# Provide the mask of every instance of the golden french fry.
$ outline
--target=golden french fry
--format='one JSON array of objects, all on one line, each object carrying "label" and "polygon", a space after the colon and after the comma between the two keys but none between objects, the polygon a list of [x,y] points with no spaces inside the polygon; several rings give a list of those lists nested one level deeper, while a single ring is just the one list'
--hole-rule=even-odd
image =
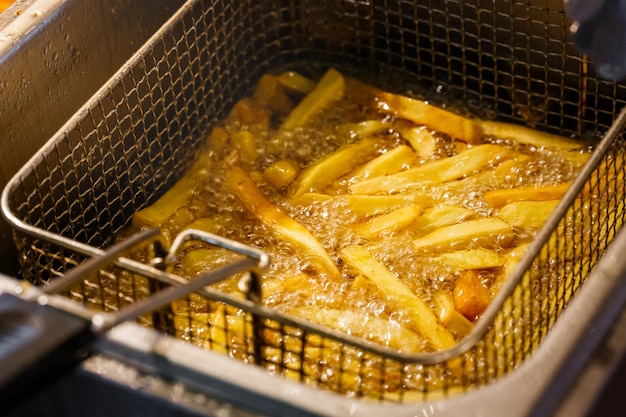
[{"label": "golden french fry", "polygon": [[488,289],[484,287],[477,274],[474,270],[467,270],[457,280],[453,293],[456,309],[464,316],[469,319],[474,319],[482,313],[487,307],[491,299]]},{"label": "golden french fry", "polygon": [[526,186],[488,191],[484,195],[485,200],[495,208],[499,208],[513,202],[530,200],[533,201],[556,200],[562,198],[572,183],[568,182],[554,185],[532,186]]},{"label": "golden french fry", "polygon": [[347,175],[348,181],[352,182],[375,177],[392,174],[412,166],[416,161],[416,156],[412,149],[405,145],[400,145],[369,161]]},{"label": "golden french fry", "polygon": [[366,139],[354,144],[346,146],[311,166],[301,172],[296,181],[295,189],[291,194],[293,198],[297,198],[303,194],[309,192],[318,192],[335,180],[350,171],[376,152],[379,142],[374,139]]},{"label": "golden french fry", "polygon": [[509,224],[497,218],[480,218],[475,220],[468,220],[464,222],[439,228],[420,238],[413,240],[413,248],[417,251],[421,252],[430,251],[446,251],[476,247],[482,247],[493,248],[507,245],[513,239],[513,230]]},{"label": "golden french fry", "polygon": [[533,228],[537,229],[542,227],[547,219],[561,200],[548,200],[546,201],[518,201],[507,204],[498,211],[498,217],[516,227],[520,227]]},{"label": "golden french fry", "polygon": [[424,125],[455,138],[471,144],[479,144],[482,136],[480,125],[469,119],[459,115],[432,105],[424,101],[410,98],[406,96],[399,95],[380,90],[370,85],[351,78],[346,78],[347,88],[356,99],[385,113],[394,115],[400,118],[412,121],[417,124]]},{"label": "golden french fry", "polygon": [[424,338],[411,330],[401,327],[398,323],[358,311],[347,309],[334,309],[306,306],[294,308],[291,313],[295,315],[349,334],[406,352],[418,352],[424,350],[425,344]]},{"label": "golden french fry", "polygon": [[286,187],[293,182],[299,173],[298,168],[295,164],[287,160],[280,160],[267,167],[263,172],[263,177],[272,185],[276,188]]},{"label": "golden french fry", "polygon": [[[181,179],[175,184],[153,204],[145,208],[134,213],[132,220],[133,227],[140,228],[153,228],[160,227],[173,217],[179,214],[180,219],[170,226],[182,227],[189,223],[192,219],[185,215],[185,208],[192,197],[196,188],[202,182],[210,175],[210,169],[214,163],[209,152],[203,150],[198,156],[194,163]],[[229,138],[228,133],[222,128],[214,128],[208,140],[209,146],[213,146],[220,147],[225,145]]]},{"label": "golden french fry", "polygon": [[420,166],[394,174],[353,183],[350,187],[351,193],[359,194],[397,193],[429,182],[440,183],[455,180],[483,169],[491,164],[497,163],[506,158],[511,153],[508,149],[502,146],[491,144],[485,144],[472,147],[454,156],[428,162]]},{"label": "golden french fry", "polygon": [[291,112],[282,123],[280,130],[283,131],[293,129],[304,125],[316,114],[334,102],[342,98],[344,94],[345,82],[341,73],[331,68],[325,74],[312,91],[310,91],[307,95]]},{"label": "golden french fry", "polygon": [[472,322],[456,310],[456,308],[453,295],[447,292],[439,291],[433,295],[433,299],[438,317],[444,326],[454,335],[458,338],[461,338],[470,333],[474,326]]},{"label": "golden french fry", "polygon": [[292,71],[288,71],[278,75],[277,79],[282,86],[288,90],[294,92],[299,93],[303,95],[307,94],[313,90],[316,86],[315,82],[299,73]]},{"label": "golden french fry", "polygon": [[268,74],[264,74],[259,81],[251,99],[257,104],[269,108],[281,115],[287,115],[292,111],[294,104],[292,100],[288,97],[280,80],[276,77]]},{"label": "golden french fry", "polygon": [[385,213],[410,204],[428,204],[429,200],[428,196],[419,193],[407,194],[385,195],[360,195],[356,194],[352,195],[331,195],[316,193],[305,193],[296,200],[294,204],[305,206],[316,205],[322,203],[326,203],[332,206],[341,207],[342,209],[355,215],[360,219],[366,218]]},{"label": "golden french fry", "polygon": [[305,301],[309,300],[320,306],[331,306],[338,303],[330,295],[326,288],[311,276],[305,273],[301,273],[293,276],[280,277],[264,279],[262,285],[262,294],[265,305],[271,305],[276,303],[280,303],[285,299],[293,300],[294,298]]},{"label": "golden french fry", "polygon": [[539,148],[557,148],[568,151],[577,150],[584,148],[584,144],[582,142],[543,132],[518,125],[500,122],[483,120],[477,122],[480,126],[485,137],[501,139],[508,139],[525,145],[529,145]]},{"label": "golden french fry", "polygon": [[476,213],[471,210],[460,206],[442,205],[440,206],[432,207],[425,210],[413,224],[410,228],[417,233],[421,234],[425,234],[441,227],[450,225],[462,222],[476,216]]},{"label": "golden french fry", "polygon": [[249,98],[244,98],[236,103],[226,119],[226,125],[230,127],[231,131],[254,126],[259,128],[268,129],[270,125],[271,113],[267,108],[257,105]]},{"label": "golden french fry", "polygon": [[374,238],[383,235],[387,235],[403,229],[407,227],[419,216],[421,209],[419,205],[410,205],[398,209],[389,213],[375,217],[364,223],[359,224],[354,227],[354,231],[360,236],[366,239]]},{"label": "golden french fry", "polygon": [[455,344],[455,340],[451,333],[441,324],[434,313],[426,303],[411,291],[409,287],[391,272],[382,264],[376,260],[368,250],[361,246],[348,246],[341,251],[344,260],[373,282],[384,295],[394,308],[408,315],[411,320],[411,325],[423,336],[428,340],[434,349],[439,350],[449,348]]},{"label": "golden french fry", "polygon": [[504,265],[506,261],[505,257],[499,255],[493,251],[481,248],[474,249],[470,249],[444,253],[433,258],[433,262],[444,264],[452,268],[457,270],[480,269],[500,267]]},{"label": "golden french fry", "polygon": [[289,243],[296,251],[300,255],[305,257],[319,273],[333,280],[341,280],[341,275],[335,263],[318,240],[307,229],[265,198],[254,182],[244,171],[237,167],[233,167],[226,173],[226,182],[229,188],[241,202],[244,207],[275,234]]},{"label": "golden french fry", "polygon": [[257,140],[254,134],[247,130],[242,130],[231,134],[231,142],[233,146],[237,151],[239,155],[240,160],[248,164],[253,164],[256,160],[258,156],[257,145]]},{"label": "golden french fry", "polygon": [[419,157],[424,158],[430,158],[434,156],[437,150],[438,143],[437,138],[433,135],[432,131],[425,126],[409,126],[402,124],[396,124],[395,128],[400,134],[400,135],[406,139]]},{"label": "golden french fry", "polygon": [[372,136],[381,132],[390,131],[392,126],[390,122],[379,120],[366,120],[361,122],[341,125],[337,129],[340,133],[349,137],[354,137],[363,139]]}]

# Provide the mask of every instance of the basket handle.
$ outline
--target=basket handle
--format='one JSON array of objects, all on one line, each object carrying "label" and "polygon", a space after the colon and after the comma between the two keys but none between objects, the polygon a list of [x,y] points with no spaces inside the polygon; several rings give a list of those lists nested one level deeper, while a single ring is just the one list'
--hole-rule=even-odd
[{"label": "basket handle", "polygon": [[52,295],[111,263],[132,247],[158,237],[158,230],[147,230],[138,233],[112,246],[101,256],[90,258],[42,289],[32,288],[24,295],[24,286],[16,285],[16,295],[7,293],[0,294],[0,409],[5,410],[15,405],[28,394],[32,394],[34,390],[41,388],[90,355],[90,344],[100,335],[118,324],[159,308],[183,296],[238,273],[247,272],[256,276],[269,266],[269,256],[262,251],[240,243],[201,231],[189,230],[182,233],[175,240],[161,265],[175,261],[177,252],[185,241],[195,239],[238,252],[243,258],[194,278],[184,285],[173,285],[114,313],[95,313],[85,310],[76,315],[77,307],[69,308],[67,312],[59,305],[51,306]]},{"label": "basket handle", "polygon": [[90,353],[88,346],[96,338],[92,328],[92,321],[88,318],[64,311],[49,305],[50,295],[85,277],[87,273],[98,270],[133,246],[157,235],[154,231],[145,231],[114,245],[100,257],[90,258],[50,284],[42,289],[31,288],[24,294],[24,286],[19,285],[15,287],[15,294],[5,293],[0,295],[0,409],[7,409],[15,405],[27,395],[44,386],[87,357]]}]

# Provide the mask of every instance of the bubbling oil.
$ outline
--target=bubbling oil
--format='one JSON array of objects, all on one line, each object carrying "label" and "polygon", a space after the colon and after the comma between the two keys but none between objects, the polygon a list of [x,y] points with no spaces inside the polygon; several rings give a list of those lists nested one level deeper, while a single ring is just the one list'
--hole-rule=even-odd
[{"label": "bubbling oil", "polygon": [[[356,232],[355,225],[368,221],[351,210],[346,198],[326,198],[306,204],[290,196],[298,180],[287,186],[278,188],[266,180],[263,171],[277,161],[291,161],[301,172],[332,154],[364,139],[345,127],[354,123],[376,120],[390,126],[368,135],[378,143],[370,160],[409,142],[394,128],[395,118],[352,101],[349,92],[345,98],[320,112],[305,126],[285,131],[279,128],[280,118],[273,114],[271,126],[250,126],[240,122],[225,123],[224,127],[230,135],[243,130],[254,132],[256,157],[252,160],[244,158],[232,144],[212,152],[211,171],[199,181],[191,199],[179,211],[186,210],[186,225],[166,223],[159,225],[163,231],[172,236],[186,227],[197,225],[199,220],[208,219],[207,231],[259,248],[269,254],[272,262],[262,281],[264,304],[289,314],[308,307],[331,311],[357,312],[362,318],[362,329],[378,320],[388,323],[390,330],[386,336],[356,329],[340,329],[378,343],[390,344],[392,328],[412,328],[409,315],[389,303],[385,295],[375,288],[358,286],[360,273],[342,259],[341,250],[351,245],[363,245],[401,282],[435,311],[434,295],[439,292],[451,294],[462,271],[434,260],[439,252],[415,252],[412,242],[426,234],[410,225],[399,230],[383,232],[377,236],[364,238]],[[451,181],[439,182],[426,181],[411,187],[410,192],[419,195],[417,201],[422,210],[443,205],[461,207],[470,210],[475,218],[497,216],[497,210],[485,198],[485,193],[495,189],[561,184],[573,180],[580,169],[580,164],[553,149],[525,145],[508,139],[485,137],[482,142],[505,146],[517,155],[504,167],[498,160],[481,170]],[[233,166],[239,166],[251,176],[266,199],[304,227],[319,241],[341,272],[341,282],[336,282],[319,275],[310,261],[243,207],[225,183],[223,174]],[[237,255],[213,248],[204,243],[186,245],[172,271],[188,278],[234,260]],[[451,157],[469,147],[438,131],[429,131],[434,140],[434,152],[428,156],[419,156],[411,163],[398,169],[402,172],[435,160]],[[537,228],[514,227],[513,239],[498,241],[488,249],[503,257],[514,248],[533,241]],[[350,195],[351,181],[347,173],[326,186],[320,193],[333,197]],[[394,388],[421,385],[421,390],[441,382],[415,382],[418,378],[414,372],[403,372],[404,382],[397,380],[397,373],[391,372]],[[504,269],[499,266],[478,271],[480,282],[488,289],[494,288]],[[333,380],[331,364],[339,359],[325,357],[323,366],[311,359],[307,365],[321,376]],[[218,290],[236,294],[238,276],[214,285]],[[216,311],[215,307],[207,308],[207,302],[185,306],[185,313]],[[419,350],[434,350],[427,341],[421,340]],[[286,358],[272,351],[272,364]],[[188,338],[193,331],[183,327],[178,332]],[[467,249],[481,248],[481,243],[470,241]],[[272,342],[280,347],[288,337]],[[306,345],[312,352],[318,347]],[[237,347],[245,341],[237,341]],[[307,278],[293,279],[303,275]]]}]

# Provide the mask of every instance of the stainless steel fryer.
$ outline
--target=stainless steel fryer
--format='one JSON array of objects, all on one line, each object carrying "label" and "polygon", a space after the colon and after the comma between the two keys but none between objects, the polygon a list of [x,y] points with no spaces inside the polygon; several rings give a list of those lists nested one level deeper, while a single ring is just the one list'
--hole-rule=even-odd
[{"label": "stainless steel fryer", "polygon": [[[567,135],[601,136],[611,124],[623,98],[622,86],[596,79],[583,59],[574,55],[572,45],[564,41],[567,27],[561,7],[553,4],[512,4],[508,10],[504,4],[432,3],[427,6],[402,2],[386,4],[344,2],[329,4],[211,4],[191,1],[99,92],[10,183],[4,195],[4,213],[19,231],[16,241],[21,250],[23,275],[32,280],[48,280],[81,261],[81,254],[96,254],[94,247],[109,245],[113,234],[125,225],[133,211],[153,200],[184,171],[212,124],[223,117],[236,99],[246,94],[262,72],[279,68],[334,65],[345,69],[358,67],[365,75],[400,70],[424,88],[443,87],[447,95],[467,103],[473,110]],[[618,156],[621,150],[621,124],[615,133],[599,146],[594,158],[534,247],[535,259],[528,256],[510,282],[515,282],[490,311],[496,330],[489,332],[464,357],[467,381],[474,387],[495,382],[532,354],[617,232],[623,220],[623,165]],[[378,356],[384,367],[427,381],[431,372],[446,374],[445,356],[408,357],[351,340],[209,291],[201,295],[224,302],[270,320],[254,324],[300,339],[303,347],[310,332],[345,342],[344,357],[361,357],[360,348]],[[106,310],[134,302],[149,285],[133,281],[137,278],[116,270],[103,272],[99,279],[87,281],[69,297]],[[550,241],[567,242],[576,230],[590,230],[589,241],[573,243],[572,250],[580,265],[563,257]],[[612,190],[615,196],[588,210],[576,204],[578,192],[597,194],[601,186]],[[430,398],[434,388],[423,382],[416,397],[401,391],[393,400],[409,402]],[[341,391],[336,382],[298,370],[305,383]],[[256,353],[262,346],[250,346],[251,360],[276,369],[288,370],[286,363],[264,363]],[[167,330],[168,313],[144,319],[144,323]],[[119,267],[129,269],[152,280],[150,269],[123,261]],[[521,331],[509,319],[522,310],[520,320],[533,323]],[[535,284],[549,287],[548,298],[540,299],[532,290]],[[573,225],[562,222],[571,206],[575,220]],[[366,379],[367,366],[359,366],[355,377]],[[535,267],[546,263],[553,267],[546,282],[544,269]],[[354,373],[354,369],[338,365],[339,374]],[[445,382],[441,393],[446,397],[452,392]],[[608,208],[611,216],[598,216]],[[381,389],[378,398],[389,399]],[[406,367],[417,362],[417,369]],[[542,112],[531,111],[541,105]]]}]

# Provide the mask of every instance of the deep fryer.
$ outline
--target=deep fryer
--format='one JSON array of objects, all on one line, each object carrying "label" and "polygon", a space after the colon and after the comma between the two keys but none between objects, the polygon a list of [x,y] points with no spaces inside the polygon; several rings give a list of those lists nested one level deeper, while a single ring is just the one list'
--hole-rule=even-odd
[{"label": "deep fryer", "polygon": [[[476,112],[566,135],[583,136],[592,140],[606,133],[623,101],[621,85],[600,80],[566,39],[567,22],[559,4],[460,2],[432,2],[428,5],[405,2],[347,2],[316,4],[304,1],[296,4],[187,3],[49,143],[11,182],[5,193],[3,210],[16,227],[24,277],[44,283],[95,252],[93,248],[109,245],[113,234],[126,225],[132,212],[158,197],[185,170],[210,127],[224,116],[237,98],[246,95],[263,72],[291,67],[303,68],[330,65],[358,71],[375,78],[395,70],[410,74],[417,87],[444,91],[445,96],[464,102]],[[516,340],[494,352],[484,348],[498,343],[494,332],[488,333],[467,354],[468,379],[473,387],[493,383],[532,354],[616,235],[622,222],[623,194],[616,192],[609,206],[613,215],[606,218],[587,242],[579,242],[574,246],[590,258],[590,264],[574,266],[559,259],[558,251],[542,244],[555,235],[561,242],[570,231],[561,221],[571,206],[582,213],[577,227],[591,226],[605,206],[583,213],[574,203],[579,190],[601,187],[597,168],[605,162],[603,176],[616,183],[609,186],[619,191],[624,168],[616,156],[621,150],[621,125],[598,146],[593,159],[534,247],[510,282],[517,283],[493,307],[484,324],[505,327],[519,305],[532,326],[508,335]],[[390,370],[418,363],[416,374],[428,378],[430,372],[446,372],[446,355],[419,355],[412,357],[365,345],[314,326],[208,291],[202,296],[231,304],[255,316],[272,319],[258,324],[272,331],[291,332],[294,326],[305,344],[308,332],[345,342],[344,355],[357,357],[364,351],[378,356]],[[132,293],[117,294],[113,303],[102,283],[125,279],[115,270],[103,272],[101,280],[87,281],[68,297],[107,311],[136,301]],[[531,266],[545,262],[554,266],[548,286],[556,287],[548,299],[533,300]],[[161,319],[144,319],[144,323],[169,331],[166,311]],[[394,401],[429,400],[429,386],[424,384],[420,398],[404,398],[402,391]],[[334,382],[318,379],[312,384],[337,391]],[[155,279],[149,269],[130,265],[134,272]],[[559,281],[574,268],[571,280]],[[367,370],[359,368],[357,376],[365,378]],[[443,396],[453,394],[444,387]],[[30,224],[49,233],[30,228]]]}]

